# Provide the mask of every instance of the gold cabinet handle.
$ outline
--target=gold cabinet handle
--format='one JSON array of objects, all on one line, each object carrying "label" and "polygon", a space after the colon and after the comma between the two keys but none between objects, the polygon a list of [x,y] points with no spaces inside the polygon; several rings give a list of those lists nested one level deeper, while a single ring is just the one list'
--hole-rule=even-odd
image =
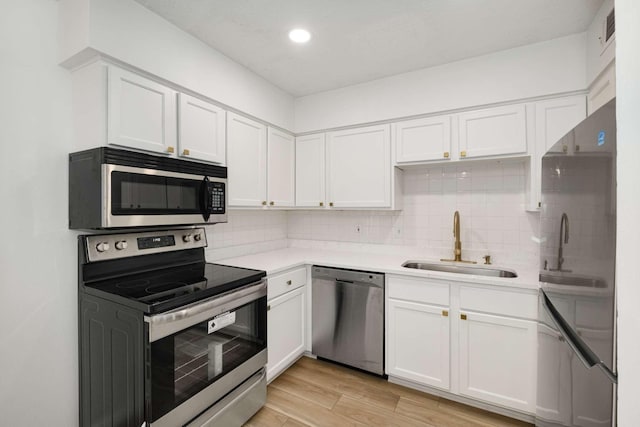
[{"label": "gold cabinet handle", "polygon": [[563,153],[567,153],[568,151],[568,147],[567,145],[563,145],[562,149],[563,151]]},{"label": "gold cabinet handle", "polygon": [[266,201],[262,201],[262,205],[265,206],[267,205],[267,202]]},{"label": "gold cabinet handle", "polygon": [[182,155],[189,156],[190,154],[190,153],[189,149],[184,149],[182,153]]},{"label": "gold cabinet handle", "polygon": [[319,206],[322,207],[324,206],[324,203],[323,202],[319,202]]},{"label": "gold cabinet handle", "polygon": [[272,206],[274,206],[274,201],[270,201],[269,205]]},{"label": "gold cabinet handle", "polygon": [[271,307],[270,305],[267,305],[267,311],[270,311]]},{"label": "gold cabinet handle", "polygon": [[449,154],[450,156],[449,152],[444,152],[443,157],[445,158],[449,158]]},{"label": "gold cabinet handle", "polygon": [[287,285],[291,285],[292,284],[292,280],[287,280],[286,283]]},{"label": "gold cabinet handle", "polygon": [[447,317],[448,317],[449,314],[447,310],[442,310],[442,316]]},{"label": "gold cabinet handle", "polygon": [[461,320],[467,320],[467,315],[465,314],[461,314],[460,317]]},{"label": "gold cabinet handle", "polygon": [[332,203],[331,201],[329,204],[330,207],[333,207],[334,205],[333,201]]},{"label": "gold cabinet handle", "polygon": [[467,154],[466,151],[461,151],[460,153],[460,157],[466,157]]},{"label": "gold cabinet handle", "polygon": [[579,152],[580,150],[580,145],[578,145],[576,144],[574,148],[575,152]]},{"label": "gold cabinet handle", "polygon": [[168,146],[166,150],[168,154],[169,153],[174,153],[175,149],[173,146]]}]

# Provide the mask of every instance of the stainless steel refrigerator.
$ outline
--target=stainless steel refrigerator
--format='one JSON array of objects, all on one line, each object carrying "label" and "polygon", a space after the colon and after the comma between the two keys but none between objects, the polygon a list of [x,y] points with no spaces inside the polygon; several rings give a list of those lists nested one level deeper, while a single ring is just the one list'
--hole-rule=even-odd
[{"label": "stainless steel refrigerator", "polygon": [[616,140],[615,99],[587,118],[549,149],[542,159],[542,178],[540,292],[538,336],[538,370],[536,426],[611,426],[614,422],[614,398],[617,379],[615,357],[615,273],[616,197]]}]

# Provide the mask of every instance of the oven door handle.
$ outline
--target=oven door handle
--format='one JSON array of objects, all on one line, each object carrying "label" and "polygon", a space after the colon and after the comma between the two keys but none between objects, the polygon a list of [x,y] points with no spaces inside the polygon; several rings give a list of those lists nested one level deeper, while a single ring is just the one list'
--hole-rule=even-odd
[{"label": "oven door handle", "polygon": [[149,342],[153,342],[207,320],[220,314],[233,310],[246,304],[266,296],[267,292],[267,284],[265,279],[261,281],[207,300],[197,302],[185,307],[156,315],[143,317],[145,321],[149,326]]}]

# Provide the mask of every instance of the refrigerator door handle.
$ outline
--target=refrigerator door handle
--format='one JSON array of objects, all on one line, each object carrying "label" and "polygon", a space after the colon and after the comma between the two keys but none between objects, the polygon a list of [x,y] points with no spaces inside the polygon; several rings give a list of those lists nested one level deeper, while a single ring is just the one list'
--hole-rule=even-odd
[{"label": "refrigerator door handle", "polygon": [[595,354],[587,345],[582,342],[581,338],[577,335],[551,303],[542,290],[542,302],[546,312],[547,312],[563,337],[572,350],[585,367],[589,369],[597,365],[609,379],[615,384],[617,384],[617,375],[610,370]]}]

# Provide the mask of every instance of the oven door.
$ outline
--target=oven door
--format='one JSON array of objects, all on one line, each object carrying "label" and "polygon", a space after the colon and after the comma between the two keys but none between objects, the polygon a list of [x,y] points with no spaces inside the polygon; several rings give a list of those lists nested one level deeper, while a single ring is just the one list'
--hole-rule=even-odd
[{"label": "oven door", "polygon": [[262,281],[218,297],[169,312],[145,318],[149,326],[149,342],[146,359],[147,368],[145,394],[147,422],[154,427],[183,425],[214,404],[262,368],[267,363],[266,344],[266,282]]},{"label": "oven door", "polygon": [[159,170],[109,164],[103,164],[102,169],[104,185],[102,191],[103,208],[102,215],[102,226],[106,228],[140,226],[180,225],[223,222],[227,221],[226,210],[226,179],[216,178]]}]

